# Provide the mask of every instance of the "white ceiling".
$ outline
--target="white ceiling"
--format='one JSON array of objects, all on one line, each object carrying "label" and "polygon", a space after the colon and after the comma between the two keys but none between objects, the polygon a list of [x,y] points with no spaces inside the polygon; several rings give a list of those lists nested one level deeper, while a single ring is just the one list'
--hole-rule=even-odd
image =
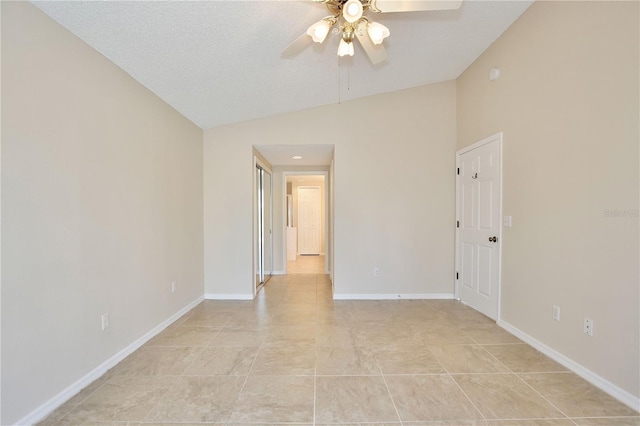
[{"label": "white ceiling", "polygon": [[339,36],[331,35],[323,45],[313,44],[294,59],[281,59],[280,52],[313,23],[328,14],[325,6],[311,1],[228,0],[215,1],[37,1],[35,5],[112,61],[200,127],[206,128],[294,111],[457,78],[533,2],[528,0],[508,1],[465,0],[459,10],[451,11],[374,14],[373,19],[389,27],[392,35],[384,41],[390,59],[384,63],[372,66],[357,43],[355,57],[338,59],[336,53]]},{"label": "white ceiling", "polygon": [[[255,148],[268,160],[271,165],[276,166],[329,166],[333,157],[334,145],[256,145]],[[300,159],[292,159],[293,155],[303,157]]]}]

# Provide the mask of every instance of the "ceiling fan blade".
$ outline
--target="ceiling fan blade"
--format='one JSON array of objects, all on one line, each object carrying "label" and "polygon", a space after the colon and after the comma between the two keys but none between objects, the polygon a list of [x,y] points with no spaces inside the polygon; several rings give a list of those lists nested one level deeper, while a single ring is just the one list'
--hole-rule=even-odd
[{"label": "ceiling fan blade", "polygon": [[370,10],[374,11],[378,11],[383,13],[394,12],[427,11],[452,10],[460,8],[463,0],[375,0],[371,2]]},{"label": "ceiling fan blade", "polygon": [[376,45],[372,42],[366,30],[366,24],[363,23],[359,25],[359,29],[355,31],[355,34],[370,60],[373,65],[383,62],[387,59],[387,55],[386,50],[382,44]]},{"label": "ceiling fan blade", "polygon": [[295,40],[286,48],[281,52],[281,56],[285,58],[292,58],[296,56],[312,43],[312,39],[306,32],[302,34]]}]

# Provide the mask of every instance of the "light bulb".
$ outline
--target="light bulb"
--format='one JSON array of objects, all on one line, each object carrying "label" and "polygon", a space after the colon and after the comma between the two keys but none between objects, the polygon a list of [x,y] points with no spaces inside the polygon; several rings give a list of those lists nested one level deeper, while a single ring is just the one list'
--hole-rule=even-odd
[{"label": "light bulb", "polygon": [[349,56],[353,56],[354,54],[354,50],[353,43],[349,43],[341,39],[338,50],[338,55],[342,57],[347,55]]},{"label": "light bulb", "polygon": [[370,22],[367,29],[370,38],[372,42],[376,45],[378,45],[382,43],[384,39],[390,35],[389,29],[385,26],[381,24],[374,22]]},{"label": "light bulb", "polygon": [[346,21],[350,23],[353,23],[357,21],[362,17],[363,13],[363,8],[362,3],[358,0],[349,0],[344,4],[343,9],[343,16]]},{"label": "light bulb", "polygon": [[318,43],[322,43],[325,39],[331,27],[331,23],[325,19],[323,19],[308,27],[307,34],[312,37],[313,41]]}]

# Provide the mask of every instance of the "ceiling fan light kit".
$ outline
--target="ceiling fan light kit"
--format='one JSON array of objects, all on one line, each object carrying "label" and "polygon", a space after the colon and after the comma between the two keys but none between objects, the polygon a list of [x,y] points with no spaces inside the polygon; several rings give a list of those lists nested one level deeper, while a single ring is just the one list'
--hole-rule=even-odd
[{"label": "ceiling fan light kit", "polygon": [[382,43],[384,39],[390,35],[389,29],[385,26],[376,22],[369,22],[367,28],[368,34],[374,44],[378,45]]},{"label": "ceiling fan light kit", "polygon": [[331,15],[311,25],[307,31],[282,52],[282,56],[289,57],[297,55],[309,42],[323,43],[333,26],[338,25],[334,33],[342,33],[337,53],[340,56],[354,56],[353,38],[357,38],[372,63],[376,64],[384,61],[387,57],[386,52],[382,43],[390,34],[390,30],[386,26],[372,21],[364,14],[369,11],[376,13],[445,10],[451,10],[460,8],[462,0],[313,0],[317,3],[325,4]]},{"label": "ceiling fan light kit", "polygon": [[337,22],[335,18],[331,17],[327,17],[315,23],[308,28],[307,34],[312,37],[313,42],[321,43],[324,41],[329,32],[331,27]]}]

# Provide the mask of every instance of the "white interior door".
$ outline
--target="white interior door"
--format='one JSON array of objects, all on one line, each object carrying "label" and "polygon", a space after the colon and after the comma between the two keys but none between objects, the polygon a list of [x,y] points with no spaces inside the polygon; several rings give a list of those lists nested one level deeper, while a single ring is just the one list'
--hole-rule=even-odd
[{"label": "white interior door", "polygon": [[456,275],[457,291],[461,301],[493,319],[498,319],[499,301],[501,243],[501,203],[502,195],[501,168],[502,134],[498,133],[457,153],[457,184],[456,188],[457,204]]},{"label": "white interior door", "polygon": [[320,187],[298,187],[298,253],[302,255],[315,255],[320,254],[321,248],[321,194]]}]

